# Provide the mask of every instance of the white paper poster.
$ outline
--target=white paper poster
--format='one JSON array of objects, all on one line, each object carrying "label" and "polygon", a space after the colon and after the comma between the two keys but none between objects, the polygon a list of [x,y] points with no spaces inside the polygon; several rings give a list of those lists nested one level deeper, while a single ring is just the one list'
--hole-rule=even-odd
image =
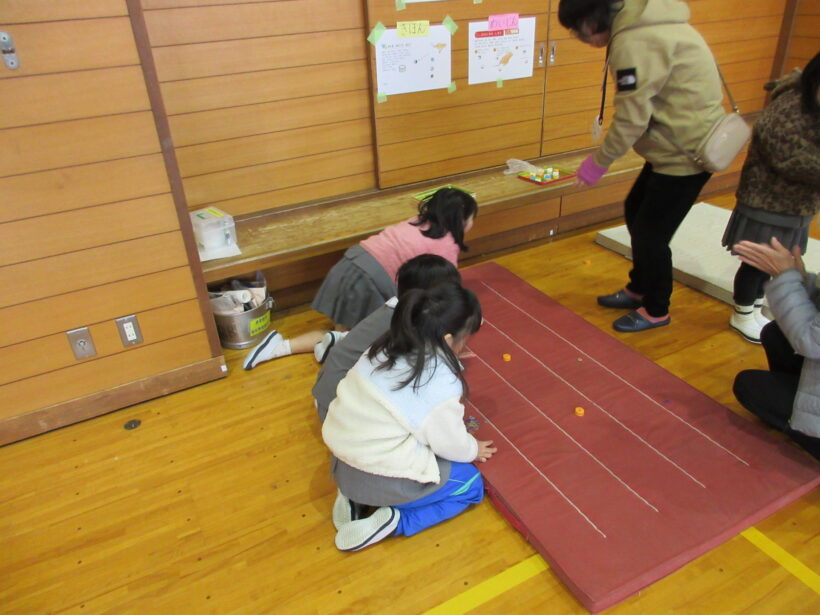
[{"label": "white paper poster", "polygon": [[381,95],[391,95],[447,88],[451,81],[451,34],[444,25],[430,25],[428,37],[399,37],[396,29],[386,29],[375,45],[377,77],[377,92]]},{"label": "white paper poster", "polygon": [[469,23],[469,42],[468,81],[470,85],[497,81],[531,77],[533,73],[533,65],[535,34],[535,17],[519,18],[517,29],[489,30],[489,21]]}]

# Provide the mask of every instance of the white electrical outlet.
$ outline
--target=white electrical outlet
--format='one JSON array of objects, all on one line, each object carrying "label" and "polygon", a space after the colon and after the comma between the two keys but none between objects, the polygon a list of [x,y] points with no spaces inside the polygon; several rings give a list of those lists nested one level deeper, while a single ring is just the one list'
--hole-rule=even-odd
[{"label": "white electrical outlet", "polygon": [[122,344],[127,347],[133,345],[138,344],[143,342],[143,340],[136,315],[130,315],[115,319]]},{"label": "white electrical outlet", "polygon": [[133,322],[123,322],[123,328],[126,338],[130,342],[134,342],[138,337],[135,330]]}]

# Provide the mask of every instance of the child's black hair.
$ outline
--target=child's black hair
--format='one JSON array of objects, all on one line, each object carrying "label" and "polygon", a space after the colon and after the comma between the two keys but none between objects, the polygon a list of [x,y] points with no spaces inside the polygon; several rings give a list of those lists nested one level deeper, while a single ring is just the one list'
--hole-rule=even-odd
[{"label": "child's black hair", "polygon": [[397,293],[399,297],[408,290],[416,288],[427,289],[439,283],[446,282],[461,283],[461,277],[456,267],[449,261],[439,255],[429,254],[423,254],[410,259],[401,265],[396,275],[397,287]]},{"label": "child's black hair", "polygon": [[820,115],[820,104],[817,99],[817,93],[820,86],[820,53],[817,53],[812,60],[810,60],[802,72],[800,82],[801,98],[803,111],[816,117]]},{"label": "child's black hair", "polygon": [[558,8],[558,20],[565,28],[580,33],[585,23],[592,34],[604,32],[611,28],[613,13],[612,0],[560,0]]},{"label": "child's black hair", "polygon": [[418,220],[412,223],[417,226],[429,224],[429,228],[422,231],[423,235],[434,239],[443,237],[449,232],[460,249],[465,252],[469,249],[464,243],[464,232],[465,222],[472,216],[477,215],[477,202],[471,195],[461,190],[453,188],[441,188],[421,202],[418,209]]},{"label": "child's black hair", "polygon": [[468,388],[462,374],[461,364],[445,339],[448,333],[458,340],[477,331],[482,322],[481,308],[477,298],[473,292],[454,282],[444,282],[427,290],[413,289],[406,291],[399,300],[391,320],[390,330],[373,344],[368,352],[368,358],[373,360],[383,354],[384,358],[377,369],[382,370],[392,369],[400,358],[404,358],[410,367],[407,377],[397,385],[395,389],[401,389],[412,383],[414,391],[423,385],[422,378],[426,371],[431,376],[440,356],[462,384],[466,396]]}]

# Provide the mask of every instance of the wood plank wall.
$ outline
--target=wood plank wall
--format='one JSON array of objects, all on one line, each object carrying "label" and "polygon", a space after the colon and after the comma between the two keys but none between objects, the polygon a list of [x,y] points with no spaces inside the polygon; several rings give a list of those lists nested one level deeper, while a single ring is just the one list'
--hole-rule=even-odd
[{"label": "wood plank wall", "polygon": [[798,0],[796,14],[790,42],[788,48],[784,73],[794,68],[803,68],[820,50],[820,0]]},{"label": "wood plank wall", "polygon": [[237,216],[373,188],[375,184],[372,128],[364,26],[364,4],[358,0],[243,1],[229,0],[141,0],[188,203],[191,210],[213,205]]},{"label": "wood plank wall", "polygon": [[[598,101],[602,53],[571,39],[555,18],[558,0],[487,0],[477,5],[471,0],[409,4],[398,12],[394,0],[141,0],[190,209],[214,204],[235,215],[250,216],[303,203],[500,165],[509,157],[525,159],[593,146],[588,131]],[[691,0],[693,21],[713,47],[744,113],[759,110],[763,103],[762,83],[769,79],[786,0]],[[367,35],[378,20],[390,27],[400,20],[428,19],[437,24],[448,14],[460,26],[453,39],[453,76],[457,90],[406,94],[378,103],[374,86],[375,68]],[[512,10],[537,17],[537,42],[556,45],[555,63],[536,70],[532,79],[466,86],[467,22]]]},{"label": "wood plank wall", "polygon": [[[690,0],[691,22],[709,43],[742,113],[754,113],[763,108],[766,94],[761,87],[770,79],[786,0]],[[573,38],[557,19],[558,0],[551,1],[548,49],[555,49],[554,60],[547,69],[547,95],[545,100],[542,156],[595,146],[589,130],[600,105],[600,88],[605,51],[593,48]],[[604,128],[608,126],[613,110],[612,102],[614,90],[610,79],[608,89]],[[724,105],[729,108],[727,98]]]},{"label": "wood plank wall", "polygon": [[[100,406],[78,410],[76,401],[107,390],[109,411],[117,387],[170,372],[214,357],[169,184],[125,0],[0,0],[0,29],[12,35],[21,67],[15,71],[0,67],[0,98],[5,102],[0,124],[0,347],[0,444],[66,422],[59,414],[60,403],[74,403],[73,420],[98,414]],[[97,350],[96,357],[75,360],[65,331],[87,325]],[[114,318],[136,313],[145,342],[125,349],[120,341]]]},{"label": "wood plank wall", "polygon": [[[448,14],[458,26],[452,38],[452,78],[456,85],[456,91],[436,90],[392,96],[384,103],[375,105],[376,142],[380,187],[388,187],[503,164],[509,158],[527,159],[539,156],[545,69],[535,66],[533,77],[505,81],[500,89],[495,82],[467,86],[468,22],[484,20],[491,14],[515,11],[522,17],[536,16],[536,45],[545,43],[547,34],[546,11],[549,3],[542,0],[519,0],[514,5],[508,0],[488,0],[476,5],[472,0],[454,0],[444,3],[408,3],[405,10],[397,11],[394,0],[368,0],[368,27],[372,28],[378,21],[388,27],[395,27],[397,21],[429,20],[431,24],[439,24]],[[371,79],[375,83],[375,59],[371,49]]]}]

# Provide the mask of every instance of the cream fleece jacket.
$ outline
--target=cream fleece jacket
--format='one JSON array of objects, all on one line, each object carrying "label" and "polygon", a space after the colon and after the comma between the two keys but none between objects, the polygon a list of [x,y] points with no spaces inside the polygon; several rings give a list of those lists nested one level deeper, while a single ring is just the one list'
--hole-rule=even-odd
[{"label": "cream fleece jacket", "polygon": [[615,114],[603,144],[593,157],[597,165],[607,168],[633,146],[635,151],[653,165],[653,170],[660,173],[679,176],[699,173],[703,170],[654,130],[650,130],[651,122],[662,124],[681,145],[693,153],[713,124],[725,114],[722,108],[722,87],[713,55],[701,35],[688,22],[691,12],[686,4],[678,0],[625,0],[624,5],[614,18],[610,45],[609,68],[612,77],[618,84],[614,102]]}]

